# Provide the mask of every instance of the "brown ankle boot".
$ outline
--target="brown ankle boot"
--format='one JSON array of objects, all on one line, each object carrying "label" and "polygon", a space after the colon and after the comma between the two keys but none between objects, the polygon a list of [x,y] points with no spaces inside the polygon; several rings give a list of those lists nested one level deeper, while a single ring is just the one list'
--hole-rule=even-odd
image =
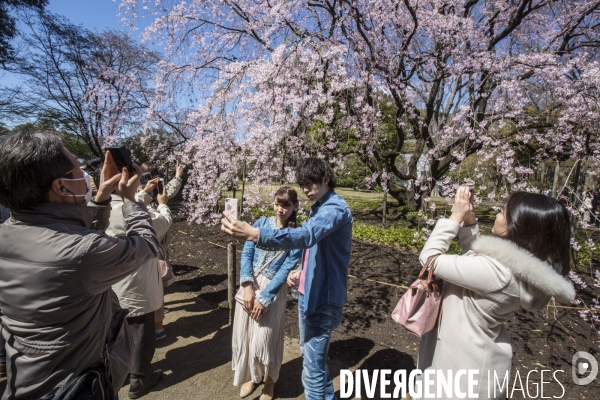
[{"label": "brown ankle boot", "polygon": [[244,398],[250,395],[254,390],[255,386],[254,382],[250,381],[243,384],[240,390],[240,397],[243,398]]}]

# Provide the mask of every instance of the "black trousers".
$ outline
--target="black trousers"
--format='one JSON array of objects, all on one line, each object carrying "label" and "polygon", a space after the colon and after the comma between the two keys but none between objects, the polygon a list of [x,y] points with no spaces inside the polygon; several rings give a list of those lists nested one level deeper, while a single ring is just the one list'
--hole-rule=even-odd
[{"label": "black trousers", "polygon": [[1,330],[4,329],[0,327],[0,364],[6,364],[6,357],[5,342],[5,338],[4,340]]},{"label": "black trousers", "polygon": [[130,390],[137,390],[143,386],[149,384],[153,378],[153,369],[151,364],[155,351],[155,344],[154,311],[140,316],[130,317],[127,318],[133,336],[134,346],[134,363],[130,375]]}]

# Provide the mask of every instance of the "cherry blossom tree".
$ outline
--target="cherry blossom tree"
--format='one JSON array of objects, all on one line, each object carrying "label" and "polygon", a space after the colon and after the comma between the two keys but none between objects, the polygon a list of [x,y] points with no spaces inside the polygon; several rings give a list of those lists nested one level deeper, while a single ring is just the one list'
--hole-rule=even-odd
[{"label": "cherry blossom tree", "polygon": [[[144,33],[145,40],[164,46],[165,54],[158,67],[156,109],[185,110],[182,135],[191,169],[186,195],[191,220],[205,220],[223,190],[244,164],[252,165],[247,174],[255,194],[260,186],[275,179],[293,180],[293,166],[298,159],[309,155],[324,157],[341,169],[344,158],[353,153],[371,170],[373,179],[401,203],[417,208],[426,205],[433,187],[442,186],[449,197],[458,183],[479,183],[479,198],[497,199],[507,191],[481,183],[487,171],[475,166],[470,180],[456,183],[448,175],[474,154],[483,162],[494,162],[505,183],[513,189],[526,189],[530,174],[542,159],[564,157],[599,159],[596,123],[598,119],[597,90],[599,1],[591,0],[296,0],[191,0],[186,2],[122,0],[122,14],[133,25],[144,16],[153,20]],[[245,204],[252,205],[259,197],[250,194]]]},{"label": "cherry blossom tree", "polygon": [[72,24],[64,18],[49,13],[39,15],[23,14],[22,19],[31,31],[23,37],[22,50],[9,67],[11,72],[24,79],[10,104],[19,105],[19,110],[13,110],[12,117],[19,116],[26,121],[34,119],[52,122],[57,128],[77,136],[98,156],[102,156],[104,147],[124,137],[143,130],[145,118],[154,95],[153,79],[159,56],[137,43],[125,33],[110,30],[99,33],[92,32]]}]

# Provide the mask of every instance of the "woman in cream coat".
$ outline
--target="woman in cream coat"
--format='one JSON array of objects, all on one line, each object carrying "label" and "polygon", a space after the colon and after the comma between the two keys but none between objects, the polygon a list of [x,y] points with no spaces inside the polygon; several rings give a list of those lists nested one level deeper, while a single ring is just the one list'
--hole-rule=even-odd
[{"label": "woman in cream coat", "polygon": [[[481,398],[506,399],[507,385],[502,389],[497,386],[494,393],[494,372],[501,386],[507,373],[509,383],[513,349],[505,325],[514,311],[521,307],[527,310],[542,310],[552,297],[567,304],[575,295],[573,285],[564,277],[569,273],[570,235],[569,213],[556,200],[539,194],[517,192],[509,198],[503,210],[497,215],[491,236],[481,236],[473,210],[472,197],[468,187],[460,187],[457,192],[450,219],[440,219],[420,254],[420,261],[423,265],[432,256],[439,255],[435,263],[435,276],[444,280],[443,299],[438,322],[435,328],[421,337],[417,368],[425,372],[428,368],[442,372],[447,376],[450,369],[454,375],[459,370],[478,370],[474,392]],[[458,233],[464,255],[447,255],[450,243]],[[456,398],[457,390],[467,395],[467,377],[463,375],[458,388],[453,388],[453,394],[441,393],[443,398]],[[437,385],[429,386],[429,392],[437,394]]]}]

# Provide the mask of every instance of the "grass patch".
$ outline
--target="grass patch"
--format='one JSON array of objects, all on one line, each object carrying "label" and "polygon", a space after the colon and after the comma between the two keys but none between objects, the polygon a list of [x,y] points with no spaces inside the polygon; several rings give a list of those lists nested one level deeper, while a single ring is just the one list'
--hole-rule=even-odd
[{"label": "grass patch", "polygon": [[[397,247],[411,247],[421,251],[426,241],[419,235],[417,239],[414,237],[420,233],[418,229],[397,225],[392,226],[385,228],[378,226],[370,225],[358,222],[355,222],[353,226],[353,237],[359,240],[363,240],[377,244],[386,245]],[[453,241],[447,254],[463,254],[458,242]]]},{"label": "grass patch", "polygon": [[580,251],[576,253],[576,261],[577,267],[582,268],[590,268],[592,264],[592,260],[597,262],[600,258],[600,246],[596,246],[596,249],[591,249],[587,243],[579,240]]}]

